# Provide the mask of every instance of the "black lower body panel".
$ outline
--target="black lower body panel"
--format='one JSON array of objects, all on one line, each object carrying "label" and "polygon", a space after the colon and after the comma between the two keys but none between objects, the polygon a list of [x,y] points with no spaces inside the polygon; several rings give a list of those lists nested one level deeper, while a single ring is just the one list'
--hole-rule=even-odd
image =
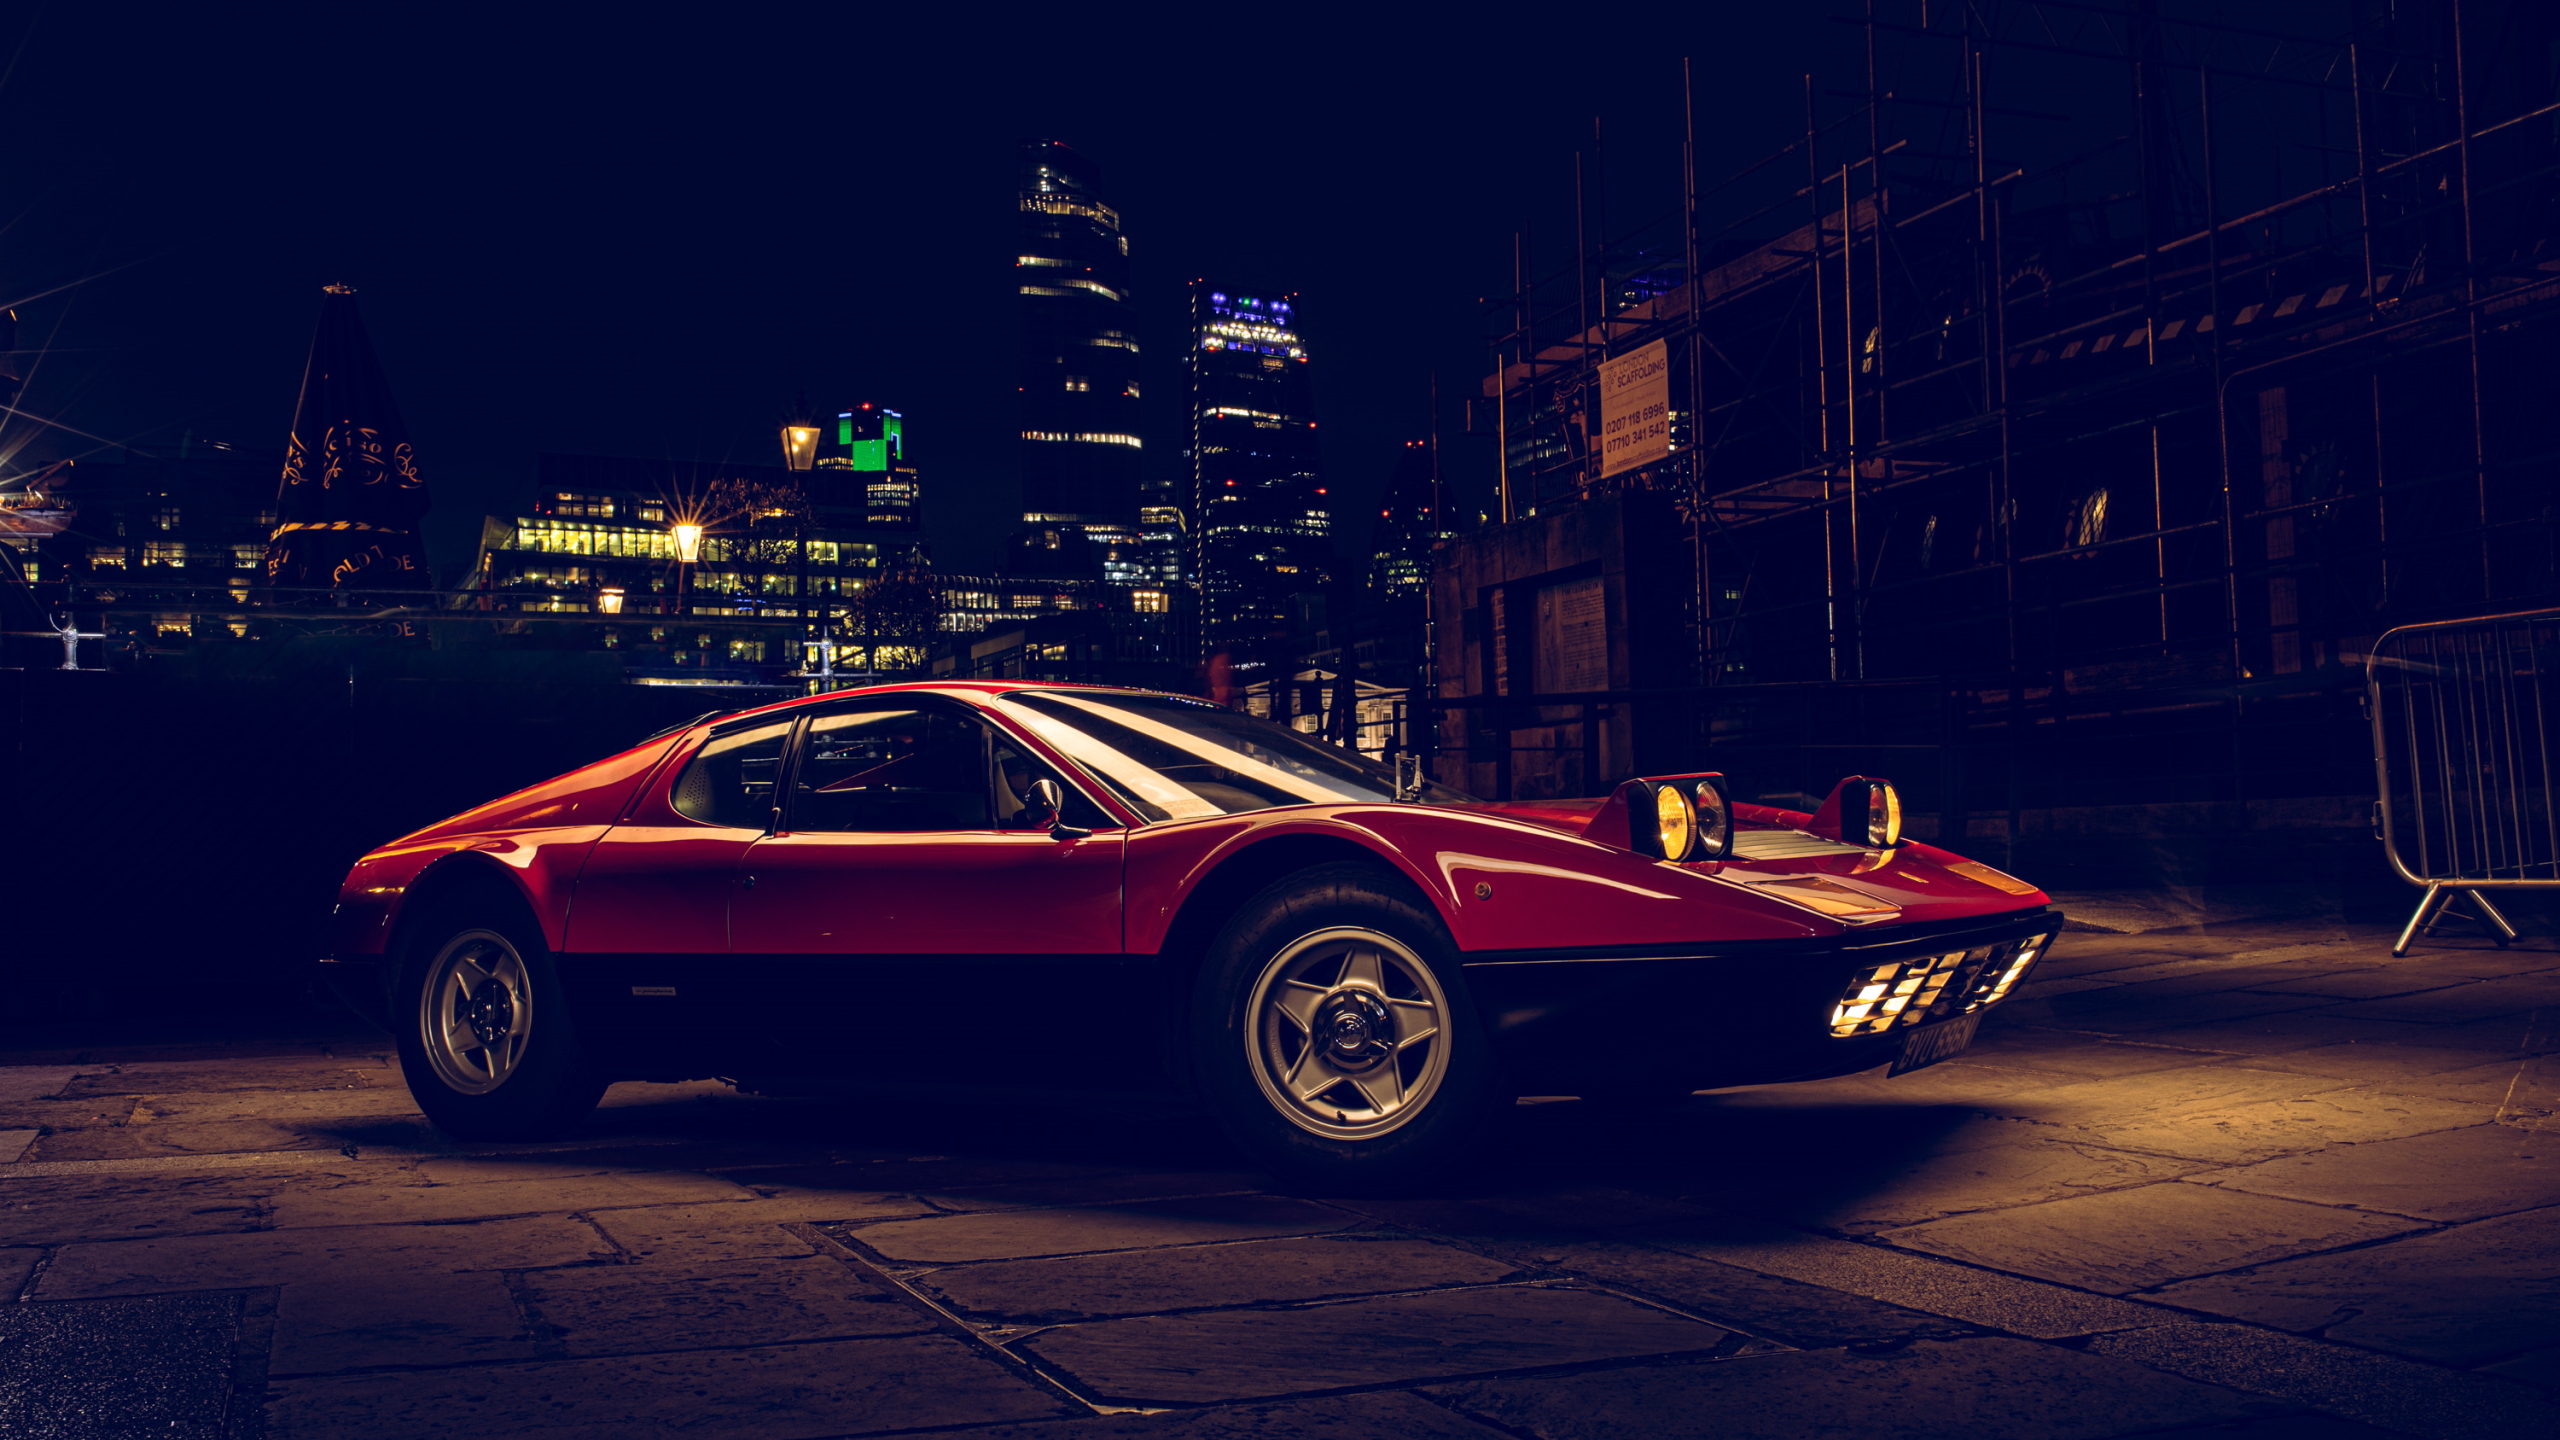
[{"label": "black lower body panel", "polygon": [[1685,954],[1471,953],[1464,957],[1466,978],[1514,1093],[1575,1095],[1707,1088],[1827,1078],[1889,1063],[1900,1050],[1899,1032],[1840,1039],[1831,1034],[1832,1013],[1852,978],[1884,962],[2052,935],[2062,918],[2052,910],[2038,909],[1965,925],[1862,932],[1820,942],[1697,948]]},{"label": "black lower body panel", "polygon": [[761,1079],[843,1079],[951,1089],[1090,1087],[1152,1092],[1168,1083],[1166,999],[1159,957],[1122,955],[675,955],[570,953],[556,957],[581,1037],[597,1066],[618,1079],[716,1075]]},{"label": "black lower body panel", "polygon": [[390,962],[382,956],[326,957],[317,965],[321,980],[340,1001],[362,1018],[387,1030],[393,1028],[393,977]]}]

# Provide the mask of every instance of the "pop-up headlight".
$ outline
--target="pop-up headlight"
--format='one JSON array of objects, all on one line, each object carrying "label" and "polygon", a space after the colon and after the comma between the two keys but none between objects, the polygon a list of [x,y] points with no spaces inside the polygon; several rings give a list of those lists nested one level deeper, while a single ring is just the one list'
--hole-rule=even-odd
[{"label": "pop-up headlight", "polygon": [[1723,778],[1719,773],[1630,781],[1620,791],[1628,821],[1630,847],[1639,853],[1673,861],[1724,859],[1730,851],[1732,832],[1731,809]]},{"label": "pop-up headlight", "polygon": [[1902,812],[1898,792],[1889,780],[1853,775],[1841,780],[1805,828],[1812,833],[1849,844],[1885,849],[1893,848],[1901,842]]}]

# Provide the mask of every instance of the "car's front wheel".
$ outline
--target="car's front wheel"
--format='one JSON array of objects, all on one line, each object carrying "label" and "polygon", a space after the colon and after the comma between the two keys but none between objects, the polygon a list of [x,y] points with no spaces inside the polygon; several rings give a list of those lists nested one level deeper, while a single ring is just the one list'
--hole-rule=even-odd
[{"label": "car's front wheel", "polygon": [[568,1129],[592,1111],[606,1086],[589,1068],[574,1031],[552,961],[537,926],[514,897],[474,891],[435,905],[410,930],[396,1015],[401,1063],[412,1096],[433,1124],[459,1137],[478,1140],[539,1139]]},{"label": "car's front wheel", "polygon": [[1469,1156],[1498,1106],[1492,1061],[1448,938],[1438,919],[1400,878],[1374,867],[1347,863],[1315,867],[1278,881],[1240,909],[1209,947],[1194,1004],[1193,1060],[1205,1097],[1228,1135],[1256,1159],[1300,1187],[1348,1191],[1405,1188],[1445,1173]]}]

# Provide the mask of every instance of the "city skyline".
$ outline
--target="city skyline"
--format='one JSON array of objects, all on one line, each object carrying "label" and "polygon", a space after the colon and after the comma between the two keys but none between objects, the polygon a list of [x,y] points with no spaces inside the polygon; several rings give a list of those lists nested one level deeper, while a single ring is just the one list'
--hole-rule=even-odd
[{"label": "city skyline", "polygon": [[[1319,381],[1351,553],[1359,553],[1394,443],[1427,430],[1435,370],[1450,470],[1472,509],[1490,497],[1491,440],[1461,435],[1478,364],[1477,298],[1508,288],[1512,230],[1525,213],[1546,266],[1569,247],[1572,153],[1593,112],[1610,114],[1615,205],[1630,216],[1671,204],[1659,139],[1677,119],[1679,68],[1565,88],[1483,145],[1471,99],[1500,27],[1418,15],[1380,20],[1348,51],[1263,25],[1211,19],[1178,48],[1251,54],[1306,95],[1360,96],[1355,103],[1202,109],[1200,125],[1158,122],[1197,107],[1168,37],[1058,35],[963,78],[926,64],[867,71],[865,106],[849,114],[770,44],[809,55],[880,46],[919,56],[948,48],[947,22],[896,17],[850,23],[813,10],[772,30],[709,26],[687,35],[528,16],[495,48],[468,25],[408,27],[347,16],[328,37],[255,16],[224,25],[176,10],[145,27],[59,10],[12,39],[25,53],[0,102],[25,130],[64,112],[87,116],[72,143],[33,154],[18,183],[26,213],[0,241],[0,273],[22,308],[31,408],[72,425],[20,453],[204,439],[280,447],[310,327],[303,297],[330,280],[353,284],[442,496],[426,527],[435,555],[468,558],[477,515],[498,507],[542,451],[769,462],[772,424],[793,396],[889,403],[933,436],[928,523],[938,563],[992,570],[1014,516],[1013,289],[990,282],[1015,259],[1014,143],[1023,135],[1055,134],[1101,164],[1129,230],[1141,332],[1169,337],[1182,326],[1182,283],[1201,273],[1264,277],[1318,301],[1330,374]],[[324,55],[367,54],[388,103],[314,129],[299,101],[201,57],[259,53],[258,73],[313,73]],[[1772,100],[1797,80],[1701,74],[1701,120],[1760,141]],[[1166,338],[1139,362],[1150,436],[1176,428],[1179,348]],[[270,203],[326,172],[382,201],[362,207]],[[1679,18],[1664,44],[1703,46],[1721,27]],[[1149,479],[1172,482],[1179,446],[1145,456]],[[1828,26],[1750,21],[1827,42]],[[526,149],[529,133],[563,135],[567,151]],[[87,97],[107,92],[149,99],[101,109]]]}]

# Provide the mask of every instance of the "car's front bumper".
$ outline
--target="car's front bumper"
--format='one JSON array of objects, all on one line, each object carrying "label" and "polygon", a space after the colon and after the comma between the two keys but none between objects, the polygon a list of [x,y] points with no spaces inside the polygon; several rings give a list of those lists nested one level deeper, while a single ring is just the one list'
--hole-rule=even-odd
[{"label": "car's front bumper", "polygon": [[1984,967],[1965,969],[1929,1006],[1912,1009],[1884,1032],[1842,1038],[1833,1034],[1833,1018],[1852,979],[1892,962],[2034,945],[2037,961],[2063,923],[2058,910],[2040,907],[1986,920],[1868,930],[1819,941],[1752,942],[1632,951],[1468,952],[1461,957],[1467,982],[1513,1091],[1523,1094],[1578,1094],[1632,1090],[1689,1089],[1822,1078],[1865,1070],[1892,1060],[1911,1028],[1979,1007],[1991,984],[1973,983]]},{"label": "car's front bumper", "polygon": [[386,957],[378,955],[324,956],[317,964],[320,979],[339,1000],[364,1019],[387,1030],[392,1028],[392,968]]}]

